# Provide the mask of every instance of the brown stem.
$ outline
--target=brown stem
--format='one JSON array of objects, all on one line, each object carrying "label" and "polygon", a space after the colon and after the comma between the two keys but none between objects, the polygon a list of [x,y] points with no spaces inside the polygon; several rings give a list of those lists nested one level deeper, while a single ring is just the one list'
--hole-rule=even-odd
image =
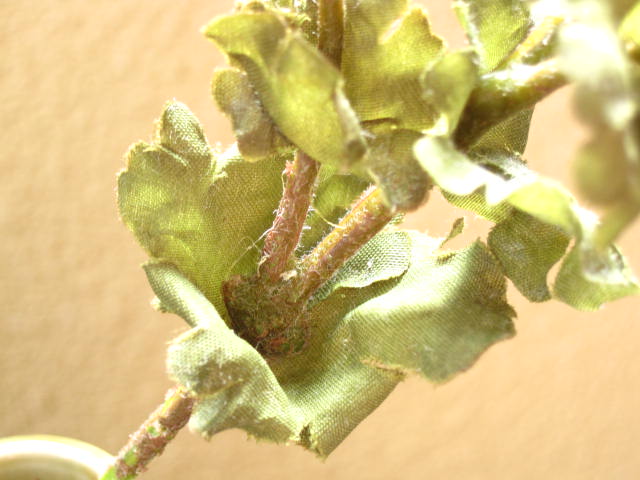
[{"label": "brown stem", "polygon": [[487,74],[481,77],[479,84],[471,94],[463,115],[455,133],[455,140],[458,147],[465,149],[472,146],[486,132],[492,127],[518,113],[531,107],[561,87],[567,84],[568,80],[563,72],[557,59],[551,59],[536,65],[519,65],[510,69]]},{"label": "brown stem", "polygon": [[297,247],[308,211],[311,204],[316,179],[319,169],[319,164],[303,152],[299,151],[296,156],[292,165],[288,165],[285,171],[286,179],[286,184],[273,225],[266,236],[259,268],[259,276],[266,275],[268,280],[275,283],[286,270],[290,259]]},{"label": "brown stem", "polygon": [[380,231],[392,220],[394,213],[392,209],[385,204],[382,191],[378,188],[371,188],[364,193],[335,229],[324,238],[307,257],[303,259],[300,266],[301,274],[301,298],[308,298],[316,291],[350,258],[376,234]]},{"label": "brown stem", "polygon": [[128,442],[119,452],[112,465],[102,478],[102,480],[129,480],[135,478],[144,471],[151,460],[162,453],[167,444],[173,439],[181,428],[185,426],[191,415],[195,400],[196,399],[180,388],[173,388],[168,391],[164,403],[158,407],[130,438]]}]

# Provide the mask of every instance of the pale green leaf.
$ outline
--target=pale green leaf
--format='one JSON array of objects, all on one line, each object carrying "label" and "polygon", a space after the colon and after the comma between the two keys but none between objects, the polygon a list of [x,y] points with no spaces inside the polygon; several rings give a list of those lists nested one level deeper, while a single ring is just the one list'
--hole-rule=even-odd
[{"label": "pale green leaf", "polygon": [[409,268],[411,256],[411,240],[408,232],[396,231],[383,231],[377,235],[366,244],[351,258],[345,264],[314,296],[313,302],[318,302],[323,300],[336,290],[342,288],[363,288],[377,282],[401,276]]},{"label": "pale green leaf", "polygon": [[280,16],[271,10],[239,13],[215,18],[205,29],[205,34],[219,46],[234,63],[245,70],[264,107],[279,129],[288,139],[317,161],[337,166],[348,165],[358,160],[365,152],[365,143],[356,116],[343,92],[341,75],[328,60],[299,34],[292,30]]},{"label": "pale green leaf", "polygon": [[527,2],[523,0],[454,0],[454,7],[472,46],[474,47],[480,59],[482,67],[482,73],[493,71],[525,38],[531,26],[531,22]]},{"label": "pale green leaf", "polygon": [[551,267],[563,257],[569,244],[569,236],[558,227],[542,222],[531,216],[516,210],[504,221],[498,224],[493,228],[488,237],[488,244],[492,252],[498,259],[505,273],[523,295],[531,301],[538,302],[549,300],[551,296],[547,282],[547,276]]},{"label": "pale green leaf", "polygon": [[[453,147],[449,139],[425,137],[416,144],[415,151],[423,166],[441,188],[459,200],[474,197],[467,206],[480,207],[477,211],[482,214],[487,211],[491,214],[511,209],[527,214],[535,220],[514,226],[513,222],[518,220],[513,210],[502,219],[492,245],[505,271],[523,293],[531,299],[544,299],[546,291],[546,273],[562,254],[567,245],[567,237],[573,237],[585,256],[596,258],[598,250],[592,246],[595,231],[598,223],[595,215],[580,207],[571,194],[555,182],[536,175],[516,160],[496,159],[484,166],[473,161]],[[635,284],[622,261],[607,264],[607,274],[603,276],[594,275],[592,264],[577,263],[570,254],[563,262],[554,293],[560,299],[578,308],[590,309],[596,303],[615,300],[624,294],[635,293],[629,282]],[[594,304],[590,304],[583,299],[579,289],[584,288],[583,277],[588,279],[594,292]],[[536,273],[530,278],[525,278],[529,271]],[[612,289],[611,278],[616,279]],[[625,282],[619,282],[618,278],[624,278]]]},{"label": "pale green leaf", "polygon": [[[560,228],[569,235],[580,238],[592,230],[596,222],[596,217],[581,208],[571,194],[556,182],[537,175],[516,159],[505,157],[496,164],[490,165],[491,169],[472,161],[465,155],[455,149],[450,140],[443,137],[425,137],[415,145],[416,156],[437,185],[448,193],[459,196],[465,196],[476,193],[480,189],[484,189],[484,202],[490,208],[499,208],[503,203],[529,214],[541,221]],[[492,172],[497,166],[501,171],[502,175]]]},{"label": "pale green leaf", "polygon": [[[310,323],[315,325],[307,348],[297,356],[275,358],[267,362],[250,346],[229,329],[211,303],[177,268],[165,262],[152,262],[145,267],[150,283],[166,310],[184,317],[193,328],[175,340],[169,348],[168,366],[170,374],[177,382],[197,394],[198,402],[191,424],[192,428],[207,436],[228,428],[241,428],[259,439],[295,442],[325,457],[368,415],[380,404],[407,372],[415,371],[438,383],[467,368],[492,344],[513,334],[512,311],[504,300],[505,284],[495,261],[484,246],[478,242],[464,251],[437,255],[436,250],[441,241],[423,235],[387,232],[383,234],[360,255],[349,262],[348,270],[340,275],[326,298],[317,302],[310,312]],[[368,263],[374,253],[374,265]]]},{"label": "pale green leaf", "polygon": [[280,134],[275,125],[264,110],[255,91],[251,85],[246,74],[238,69],[225,69],[216,71],[212,83],[212,94],[220,110],[230,117],[240,152],[246,160],[258,160],[276,154],[279,150],[288,145],[287,140]]},{"label": "pale green leaf", "polygon": [[[204,296],[177,268],[170,264],[157,262],[145,265],[145,269],[151,286],[167,311],[179,315],[194,327],[173,341],[168,350],[167,366],[170,377],[179,384],[196,394],[198,399],[190,424],[195,429],[208,436],[229,428],[240,428],[257,437],[277,442],[286,442],[296,438],[302,427],[299,415],[291,405],[266,361],[257,351],[228,328],[214,307]],[[215,404],[215,425],[211,420],[210,413]]]},{"label": "pale green leaf", "polygon": [[431,130],[443,135],[454,133],[471,93],[476,86],[478,79],[478,66],[472,52],[467,50],[463,50],[450,53],[442,57],[427,71],[422,80],[425,98],[436,110],[440,115],[437,125]]},{"label": "pale green leaf", "polygon": [[413,153],[413,145],[422,136],[413,130],[395,129],[390,131],[378,133],[370,143],[370,148],[364,164],[377,185],[381,188],[387,203],[400,211],[406,212],[417,209],[425,200],[432,185],[431,181],[416,159]]},{"label": "pale green leaf", "polygon": [[214,160],[197,121],[184,105],[174,102],[168,104],[160,122],[156,140],[152,144],[138,143],[128,153],[127,168],[120,175],[118,181],[118,203],[122,219],[151,257],[169,261],[178,267],[209,299],[219,311],[225,311],[220,289],[221,282],[233,273],[253,273],[259,254],[258,241],[271,224],[282,190],[281,173],[284,167],[284,159],[274,158],[255,164],[244,161],[232,150]]},{"label": "pale green leaf", "polygon": [[436,256],[432,250],[434,241],[416,233],[412,237],[413,247],[411,266],[392,289],[373,298],[351,311],[345,318],[342,329],[335,334],[348,335],[355,348],[359,349],[363,361],[380,369],[418,372],[434,382],[441,382],[470,367],[481,353],[495,342],[513,336],[514,329],[511,319],[515,314],[505,300],[506,284],[500,268],[485,246],[479,241],[462,251]]},{"label": "pale green leaf", "polygon": [[432,33],[425,12],[417,7],[409,7],[409,0],[371,0],[367,1],[347,0],[345,4],[345,23],[342,68],[346,84],[346,93],[361,121],[386,120],[401,128],[421,130],[431,127],[436,119],[436,113],[430,103],[423,96],[423,88],[420,80],[427,68],[443,54],[444,47],[441,39]]},{"label": "pale green leaf", "polygon": [[[579,153],[576,165],[577,179],[582,191],[590,201],[607,207],[602,223],[596,234],[596,242],[601,249],[612,243],[640,212],[640,68],[628,54],[634,55],[633,39],[629,36],[628,25],[634,25],[637,7],[619,28],[617,19],[631,6],[629,2],[610,4],[593,0],[576,0],[570,4],[570,12],[577,21],[564,26],[560,34],[559,53],[565,72],[576,84],[576,106],[583,120],[591,127],[592,137]],[[628,48],[619,40],[618,30]]]},{"label": "pale green leaf", "polygon": [[594,249],[583,248],[579,244],[569,254],[565,260],[559,273],[554,286],[554,295],[561,300],[577,309],[589,311],[598,309],[605,303],[627,296],[640,294],[640,285],[629,268],[626,261],[617,248],[611,246],[602,252]]}]

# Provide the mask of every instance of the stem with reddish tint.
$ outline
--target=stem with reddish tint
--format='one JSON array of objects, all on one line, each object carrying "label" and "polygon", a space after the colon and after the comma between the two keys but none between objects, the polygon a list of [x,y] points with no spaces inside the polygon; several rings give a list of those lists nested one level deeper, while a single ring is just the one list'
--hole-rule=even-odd
[{"label": "stem with reddish tint", "polygon": [[130,438],[128,442],[119,452],[112,465],[103,476],[101,480],[132,480],[146,470],[147,465],[157,456],[161,454],[166,446],[187,423],[191,415],[195,401],[193,397],[181,388],[172,388],[168,392],[163,404],[158,407]]},{"label": "stem with reddish tint", "polygon": [[300,266],[301,274],[300,298],[307,299],[327,281],[331,278],[336,271],[375,235],[379,232],[393,219],[394,211],[385,204],[382,191],[376,187],[367,190],[356,202],[353,207],[334,230],[325,237],[314,249],[310,254],[303,259]]},{"label": "stem with reddish tint", "polygon": [[259,276],[265,276],[272,282],[276,282],[287,269],[290,260],[299,242],[303,227],[312,201],[314,189],[319,168],[319,164],[305,153],[298,151],[292,165],[288,165],[285,171],[286,181],[285,187],[274,222],[265,239],[259,270]]}]

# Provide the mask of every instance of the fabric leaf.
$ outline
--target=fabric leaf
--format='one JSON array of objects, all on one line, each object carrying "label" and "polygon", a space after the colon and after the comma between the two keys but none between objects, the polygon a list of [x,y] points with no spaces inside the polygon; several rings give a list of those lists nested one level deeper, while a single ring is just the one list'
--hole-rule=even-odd
[{"label": "fabric leaf", "polygon": [[[263,357],[251,346],[229,329],[216,310],[198,289],[192,284],[173,265],[155,262],[144,267],[153,290],[167,310],[188,320],[195,327],[173,341],[169,348],[167,362],[169,375],[172,379],[198,396],[198,402],[190,422],[191,427],[208,436],[228,428],[242,428],[252,435],[280,443],[295,439],[301,428],[299,418]],[[217,406],[214,426],[209,415],[213,405]]]},{"label": "fabric leaf", "polygon": [[429,102],[423,98],[420,79],[425,71],[443,52],[444,47],[441,39],[432,33],[425,12],[417,7],[409,8],[409,0],[371,0],[367,1],[347,0],[345,4],[345,21],[344,44],[342,55],[342,70],[346,83],[346,93],[361,121],[388,120],[398,127],[419,131],[431,127],[435,120],[435,113]]},{"label": "fabric leaf", "polygon": [[[594,214],[580,207],[571,194],[555,182],[541,177],[528,170],[521,162],[507,159],[497,160],[484,166],[474,162],[455,148],[447,138],[425,137],[416,144],[415,151],[417,157],[438,186],[446,192],[453,195],[462,203],[469,197],[475,199],[466,206],[478,206],[478,213],[508,212],[501,220],[504,225],[498,229],[498,245],[494,235],[494,246],[505,271],[526,296],[543,298],[547,283],[542,281],[543,276],[561,254],[562,236],[575,238],[584,258],[599,258],[600,249],[593,242],[599,219]],[[635,281],[627,271],[624,262],[605,262],[607,275],[596,275],[587,268],[593,268],[593,263],[578,262],[570,255],[564,259],[561,269],[565,277],[558,277],[555,292],[558,298],[577,308],[592,309],[592,305],[581,300],[579,289],[584,286],[581,278],[588,278],[592,289],[597,290],[596,304],[617,299],[624,293],[629,294],[635,290]],[[544,254],[549,256],[535,268],[537,281],[529,284],[533,278],[524,280],[532,263],[520,262],[521,248],[528,244],[527,256],[533,261],[555,238],[556,243],[554,248]],[[508,209],[514,209],[530,216],[536,221],[513,228],[515,211]],[[539,233],[540,222],[552,229],[544,233]],[[616,287],[610,289],[612,280]],[[528,224],[530,231],[524,234]],[[620,283],[619,278],[628,279]],[[570,280],[575,275],[575,281]]]},{"label": "fabric leaf", "polygon": [[263,108],[245,73],[236,69],[225,69],[216,71],[212,83],[212,94],[220,110],[230,117],[240,152],[246,160],[258,160],[276,154],[278,150],[288,145],[287,141],[279,132]]},{"label": "fabric leaf", "polygon": [[529,12],[526,1],[520,0],[456,0],[453,6],[466,32],[470,42],[478,54],[482,65],[481,73],[490,72],[497,68],[506,57],[524,40],[531,25]]},{"label": "fabric leaf", "polygon": [[591,128],[592,137],[579,152],[576,162],[577,181],[582,191],[589,200],[607,207],[606,213],[596,235],[599,248],[604,248],[614,241],[640,212],[640,80],[640,66],[633,61],[634,48],[626,29],[629,24],[633,25],[633,16],[638,7],[630,12],[630,16],[620,27],[620,33],[627,44],[627,50],[618,37],[617,17],[623,14],[631,6],[630,2],[621,2],[614,4],[592,0],[576,0],[569,5],[569,12],[577,21],[565,25],[561,31],[558,51],[565,73],[577,84],[576,95],[578,113]]},{"label": "fabric leaf", "polygon": [[569,254],[565,260],[559,273],[554,286],[554,295],[561,300],[577,309],[590,311],[599,309],[604,303],[631,295],[636,295],[640,293],[640,285],[629,268],[626,261],[617,248],[611,247],[602,252],[592,249],[584,249],[578,245]]},{"label": "fabric leaf", "polygon": [[[504,301],[505,283],[495,261],[484,246],[478,243],[462,251],[443,254],[435,252],[442,241],[419,234],[388,232],[381,235],[368,254],[379,253],[371,267],[365,255],[353,258],[348,270],[336,282],[326,298],[317,302],[310,312],[313,330],[308,347],[298,355],[265,360],[250,346],[229,329],[208,299],[173,265],[158,260],[145,266],[150,283],[166,310],[184,317],[193,328],[173,341],[169,349],[168,364],[170,375],[179,383],[197,394],[198,400],[190,427],[206,436],[230,428],[241,428],[259,439],[281,442],[295,442],[325,457],[368,415],[379,405],[408,372],[415,371],[438,383],[467,368],[492,344],[513,334],[512,310]],[[373,269],[377,272],[373,279],[367,275]]]},{"label": "fabric leaf", "polygon": [[220,312],[225,311],[220,289],[221,282],[233,273],[250,273],[255,268],[259,251],[255,245],[271,224],[282,190],[281,173],[284,167],[284,159],[274,158],[255,164],[244,162],[234,149],[214,160],[198,122],[183,104],[172,102],[167,105],[159,123],[156,139],[152,144],[140,143],[134,145],[127,155],[127,168],[118,177],[118,203],[122,219],[151,257],[169,261],[178,267],[207,297]]},{"label": "fabric leaf", "polygon": [[435,255],[429,249],[434,243],[422,235],[413,235],[412,262],[408,271],[391,290],[364,303],[349,313],[344,319],[344,327],[362,353],[364,362],[381,369],[418,372],[434,382],[441,382],[470,367],[481,353],[493,343],[511,336],[515,333],[511,319],[515,314],[505,299],[506,283],[499,267],[485,246],[478,241],[464,250],[450,254]]},{"label": "fabric leaf", "polygon": [[422,136],[413,130],[395,129],[390,131],[379,133],[370,143],[370,148],[364,164],[377,185],[381,187],[388,204],[403,212],[415,210],[424,202],[432,185],[431,181],[416,159],[413,152],[413,145]]},{"label": "fabric leaf", "polygon": [[468,50],[463,50],[450,53],[442,57],[427,71],[422,80],[425,98],[440,113],[439,126],[434,126],[431,131],[441,135],[451,134],[455,131],[468,99],[478,80],[478,66],[475,60],[473,52]]},{"label": "fabric leaf", "polygon": [[358,160],[365,152],[365,144],[357,118],[343,92],[341,75],[329,61],[300,35],[291,30],[280,16],[272,11],[245,11],[216,18],[205,29],[205,34],[219,46],[233,62],[243,68],[266,110],[281,132],[291,141],[317,161],[335,166],[349,165]]},{"label": "fabric leaf", "polygon": [[557,227],[543,222],[527,214],[515,210],[508,219],[495,226],[491,231],[488,237],[488,245],[500,262],[505,273],[524,296],[531,301],[538,302],[549,300],[551,296],[547,283],[547,275],[552,266],[563,257],[569,244],[570,237]]}]

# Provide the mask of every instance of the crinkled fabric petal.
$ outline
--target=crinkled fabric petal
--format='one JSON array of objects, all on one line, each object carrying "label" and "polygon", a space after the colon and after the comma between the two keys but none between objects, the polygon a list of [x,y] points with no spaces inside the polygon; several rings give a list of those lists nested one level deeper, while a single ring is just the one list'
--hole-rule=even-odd
[{"label": "crinkled fabric petal", "polygon": [[539,302],[548,300],[552,297],[548,287],[547,278],[549,271],[564,255],[569,244],[570,237],[556,226],[544,223],[532,216],[516,210],[504,221],[496,225],[491,231],[488,237],[488,245],[499,261],[505,273],[524,296],[531,301]]},{"label": "crinkled fabric petal", "polygon": [[597,310],[605,303],[627,296],[640,294],[640,285],[630,269],[625,259],[616,247],[611,247],[602,252],[592,249],[587,249],[577,245],[569,254],[564,261],[554,286],[554,295],[561,300],[577,309],[589,311]]},{"label": "crinkled fabric petal", "polygon": [[[578,21],[565,24],[561,30],[558,53],[566,75],[576,83],[576,108],[582,119],[591,127],[592,137],[578,154],[576,171],[578,183],[586,197],[593,202],[606,207],[606,212],[596,234],[599,246],[603,248],[615,240],[640,213],[640,67],[636,62],[637,48],[633,46],[633,39],[625,30],[634,24],[633,15],[640,19],[640,13],[631,12],[631,16],[618,27],[617,17],[622,15],[631,5],[624,6],[614,2],[600,2],[593,0],[576,0],[568,4],[568,13]],[[620,41],[619,34],[625,39],[626,45]]]},{"label": "crinkled fabric petal", "polygon": [[212,83],[212,94],[220,110],[230,117],[240,152],[246,160],[259,160],[277,153],[281,149],[289,145],[287,140],[282,136],[273,122],[264,110],[255,91],[251,85],[246,74],[239,70],[230,68],[219,70],[215,73]]},{"label": "crinkled fabric petal", "polygon": [[420,79],[427,68],[443,53],[444,47],[442,40],[432,33],[425,12],[416,7],[410,8],[408,0],[371,0],[367,1],[347,0],[345,4],[345,22],[344,45],[342,56],[342,70],[345,77],[347,96],[362,121],[381,120],[390,120],[399,127],[421,131],[433,125],[436,115],[429,102],[424,99]]},{"label": "crinkled fabric petal", "polygon": [[472,46],[474,47],[480,58],[482,66],[482,73],[492,71],[524,40],[531,25],[531,21],[527,2],[522,0],[455,0],[454,7]]},{"label": "crinkled fabric petal", "polygon": [[220,312],[225,311],[220,289],[221,282],[232,274],[253,272],[258,259],[259,249],[256,245],[270,225],[282,191],[281,173],[284,167],[285,158],[273,158],[256,164],[244,161],[234,149],[214,160],[198,122],[184,105],[175,102],[168,104],[160,122],[157,138],[152,144],[138,143],[128,152],[126,169],[118,177],[118,203],[122,219],[151,257],[169,261],[178,267],[209,299]]},{"label": "crinkled fabric petal", "polygon": [[[505,214],[500,222],[511,222],[514,209],[529,215],[538,221],[527,224],[530,230],[526,235],[529,251],[527,255],[529,262],[519,263],[516,257],[521,254],[525,224],[521,223],[517,229],[503,227],[499,234],[503,236],[496,248],[506,272],[523,291],[528,296],[534,295],[534,291],[524,285],[522,280],[532,266],[531,262],[537,258],[537,251],[541,251],[560,232],[575,239],[584,258],[599,258],[601,249],[595,246],[593,242],[598,223],[597,215],[580,207],[572,195],[556,182],[541,177],[528,170],[521,162],[505,160],[500,175],[494,172],[501,162],[493,162],[493,171],[473,161],[455,149],[448,139],[425,137],[415,147],[417,157],[441,189],[456,196],[457,200],[474,197],[467,205],[471,207],[479,207],[478,212],[494,215],[496,211]],[[597,305],[620,298],[621,294],[631,294],[635,292],[635,280],[625,266],[624,261],[614,262],[575,262],[575,255],[569,255],[564,260],[554,293],[560,299],[577,308],[586,309],[592,308],[582,297],[581,290],[586,291],[582,278],[587,278],[593,290],[598,292],[595,296]],[[544,267],[538,274],[538,288],[540,288],[541,273],[548,270],[560,254],[559,242],[546,259]],[[561,232],[540,228],[539,222],[555,228]],[[604,275],[595,275],[598,263],[607,267],[600,270]],[[625,286],[617,288],[621,282]]]},{"label": "crinkled fabric petal", "polygon": [[243,12],[214,19],[205,29],[206,35],[218,45],[233,61],[247,72],[250,81],[266,110],[283,134],[306,153],[319,162],[344,167],[360,159],[365,152],[365,143],[357,118],[343,92],[341,74],[316,48],[290,29],[282,18],[272,11]]},{"label": "crinkled fabric petal", "polygon": [[229,329],[213,306],[195,286],[175,267],[167,263],[154,262],[146,265],[145,269],[152,288],[167,311],[178,314],[195,327],[173,341],[169,348],[167,362],[170,378],[197,395],[198,400],[190,426],[207,437],[229,428],[241,428],[256,437],[278,442],[284,442],[296,439],[301,429],[301,419],[290,403],[265,360],[256,350]]},{"label": "crinkled fabric petal", "polygon": [[514,334],[514,328],[511,319],[516,314],[506,301],[506,282],[498,264],[484,245],[478,242],[462,251],[438,255],[431,251],[434,242],[426,236],[413,234],[412,265],[392,288],[378,295],[349,312],[341,326],[341,333],[349,338],[365,363],[383,371],[418,372],[434,382],[441,382],[470,367],[489,346]]}]

